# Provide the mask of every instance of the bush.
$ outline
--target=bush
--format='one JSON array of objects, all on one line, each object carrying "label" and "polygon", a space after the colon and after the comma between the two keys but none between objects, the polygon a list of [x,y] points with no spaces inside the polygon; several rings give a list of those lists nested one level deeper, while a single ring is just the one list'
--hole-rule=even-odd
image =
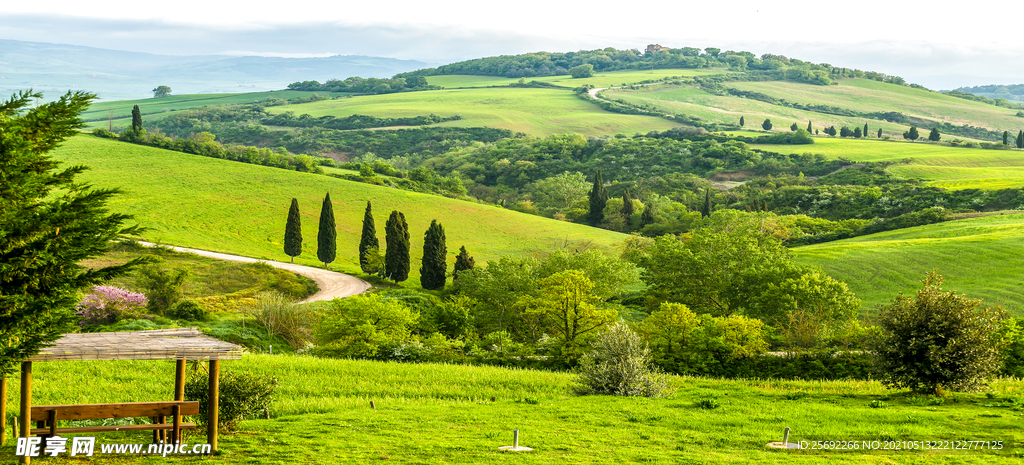
[{"label": "bush", "polygon": [[169,309],[167,316],[176,319],[190,321],[206,321],[209,316],[209,312],[194,300],[184,300],[177,303]]},{"label": "bush", "polygon": [[147,309],[154,314],[162,315],[182,297],[183,293],[182,289],[189,274],[187,269],[167,270],[157,266],[151,266],[140,270],[139,283],[145,290],[148,298]]},{"label": "bush", "polygon": [[[245,419],[260,416],[269,418],[269,411],[279,380],[275,377],[244,372],[224,371],[220,377],[220,386],[218,424],[222,431],[236,431],[239,422]],[[199,402],[199,416],[196,422],[204,426],[208,417],[208,377],[196,374],[189,379],[185,387],[185,400]]]},{"label": "bush", "polygon": [[997,373],[1001,365],[1001,337],[997,331],[1002,313],[992,309],[978,309],[981,301],[969,299],[963,294],[941,291],[942,277],[933,271],[922,282],[925,286],[913,297],[905,297],[901,294],[888,305],[881,308],[878,321],[882,336],[874,343],[885,385],[890,387],[907,388],[921,392],[935,392],[939,389],[957,391],[976,391],[987,386],[989,379]]},{"label": "bush", "polygon": [[578,371],[579,384],[577,391],[580,395],[593,394],[604,394],[624,396],[633,396],[656,397],[662,396],[667,387],[667,380],[653,369],[647,344],[622,321],[611,325],[595,339],[593,350],[582,358]]},{"label": "bush", "polygon": [[316,339],[318,346],[315,353],[322,356],[356,358],[375,358],[383,346],[393,348],[410,341],[411,333],[420,316],[400,300],[374,293],[367,295],[360,295],[330,302],[333,308],[330,316],[325,318],[316,331]]},{"label": "bush", "polygon": [[291,301],[283,294],[271,291],[257,294],[255,304],[245,312],[266,328],[268,337],[279,336],[295,349],[301,349],[313,341],[313,334],[319,324],[320,318],[320,306],[313,304],[297,304]]},{"label": "bush", "polygon": [[147,300],[145,295],[129,291],[122,288],[111,286],[93,286],[93,293],[85,296],[76,306],[76,314],[82,317],[81,326],[104,325],[115,323],[122,320],[138,318],[141,313],[141,309],[147,305]]},{"label": "bush", "polygon": [[1002,354],[1003,362],[1002,374],[1008,376],[1012,376],[1020,378],[1024,378],[1024,320],[1017,318],[1010,318],[1004,322],[1000,330],[1000,335],[1003,340],[1003,350]]},{"label": "bush", "polygon": [[570,75],[574,78],[583,78],[592,77],[594,74],[594,66],[591,64],[583,64],[570,68],[569,71]]}]

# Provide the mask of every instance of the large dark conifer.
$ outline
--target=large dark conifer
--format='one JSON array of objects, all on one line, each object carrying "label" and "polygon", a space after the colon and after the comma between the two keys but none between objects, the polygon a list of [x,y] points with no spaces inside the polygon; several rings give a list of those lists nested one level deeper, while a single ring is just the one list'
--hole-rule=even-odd
[{"label": "large dark conifer", "polygon": [[711,192],[711,188],[709,187],[705,189],[705,195],[700,210],[701,215],[705,218],[710,216],[712,211]]},{"label": "large dark conifer", "polygon": [[409,234],[407,224],[403,214],[393,210],[386,224],[385,231],[386,248],[384,264],[384,277],[395,282],[407,281],[410,268]]},{"label": "large dark conifer", "polygon": [[302,253],[302,241],[301,222],[297,198],[292,198],[286,224],[284,242],[284,252],[291,258],[291,262],[294,263],[294,258]]},{"label": "large dark conifer", "polygon": [[607,203],[608,195],[605,189],[603,178],[599,169],[595,174],[593,187],[589,194],[589,207],[588,220],[590,224],[596,226],[602,223],[604,219],[604,209]]},{"label": "large dark conifer", "polygon": [[628,222],[632,216],[634,212],[634,206],[631,198],[628,189],[624,190],[622,199],[623,203],[620,213],[626,220]]},{"label": "large dark conifer", "polygon": [[1004,131],[1003,136],[1003,145],[1008,145],[1009,139],[1009,135],[1008,131]]},{"label": "large dark conifer", "polygon": [[865,138],[869,137],[869,130],[868,125],[866,122],[864,125],[863,131],[863,135]]},{"label": "large dark conifer", "polygon": [[745,121],[743,116],[741,116],[739,122],[740,127],[743,127],[745,125]]},{"label": "large dark conifer", "polygon": [[324,264],[325,268],[336,259],[336,229],[333,211],[333,207],[328,192],[323,202],[320,218],[318,236],[318,248],[317,252],[318,260]]},{"label": "large dark conifer", "polygon": [[475,260],[468,253],[464,245],[462,246],[459,253],[456,258],[453,274],[453,282],[457,280],[459,272],[474,269],[475,265]]},{"label": "large dark conifer", "polygon": [[372,254],[379,254],[379,241],[376,235],[375,225],[370,201],[368,201],[364,215],[360,242],[358,253],[362,272],[371,274],[379,271],[379,262],[372,259]]},{"label": "large dark conifer", "polygon": [[1018,135],[1016,142],[1017,148],[1024,148],[1024,130],[1021,130]]},{"label": "large dark conifer", "polygon": [[809,134],[812,133],[813,133],[812,124],[810,120],[808,123],[807,130]]},{"label": "large dark conifer", "polygon": [[132,123],[131,130],[136,133],[142,132],[143,127],[142,118],[140,109],[138,105],[134,105],[131,113],[132,115]]},{"label": "large dark conifer", "polygon": [[424,289],[431,290],[443,289],[446,279],[447,265],[446,261],[447,253],[445,233],[441,224],[433,220],[425,234],[420,273],[421,285]]}]

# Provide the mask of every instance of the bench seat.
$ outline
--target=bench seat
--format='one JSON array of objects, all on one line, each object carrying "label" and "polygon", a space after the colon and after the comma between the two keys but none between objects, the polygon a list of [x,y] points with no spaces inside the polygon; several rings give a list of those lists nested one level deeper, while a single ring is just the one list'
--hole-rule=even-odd
[{"label": "bench seat", "polygon": [[[159,430],[170,430],[174,427],[173,423],[166,423],[162,424],[124,425],[71,427],[56,428],[57,434],[64,433],[69,434],[73,433],[96,432],[138,431]],[[50,428],[33,428],[29,433],[35,435],[48,435],[52,432]],[[179,429],[196,429],[196,425],[189,423],[183,423],[179,425]]]}]

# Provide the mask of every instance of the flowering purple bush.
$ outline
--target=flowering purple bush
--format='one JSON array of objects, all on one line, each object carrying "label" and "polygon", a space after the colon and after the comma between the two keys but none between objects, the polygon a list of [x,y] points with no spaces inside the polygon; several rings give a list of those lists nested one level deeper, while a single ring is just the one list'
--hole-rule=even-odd
[{"label": "flowering purple bush", "polygon": [[78,315],[82,317],[81,326],[111,324],[123,319],[136,318],[142,314],[141,309],[147,305],[147,299],[144,294],[132,292],[125,289],[113,286],[93,286],[93,293],[85,296],[76,306]]}]

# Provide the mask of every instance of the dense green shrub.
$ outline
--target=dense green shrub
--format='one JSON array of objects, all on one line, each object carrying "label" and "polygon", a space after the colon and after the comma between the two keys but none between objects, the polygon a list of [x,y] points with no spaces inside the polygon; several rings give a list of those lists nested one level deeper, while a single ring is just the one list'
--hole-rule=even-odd
[{"label": "dense green shrub", "polygon": [[[236,431],[239,422],[248,418],[270,417],[270,409],[279,380],[275,377],[244,372],[223,371],[220,378],[219,412],[218,416],[220,429],[226,431]],[[197,423],[206,424],[208,412],[208,377],[197,373],[188,380],[185,387],[185,398],[189,401],[198,401],[200,410]]]},{"label": "dense green shrub", "polygon": [[410,341],[412,331],[420,317],[401,301],[373,293],[373,294],[354,296],[342,300],[338,299],[331,302],[332,308],[329,315],[324,317],[316,332],[317,347],[314,352],[321,356],[356,358],[374,358],[383,346],[392,346]]},{"label": "dense green shrub", "polygon": [[1020,378],[1024,378],[1024,319],[1018,318],[1011,318],[1004,321],[1000,329],[1000,335],[1003,340],[1003,350],[1002,354],[1003,362],[1002,374],[1008,376],[1012,376]]},{"label": "dense green shrub", "polygon": [[138,281],[143,288],[148,299],[147,310],[153,314],[162,315],[183,297],[183,287],[190,273],[187,269],[180,269],[168,270],[156,265],[140,269]]},{"label": "dense green shrub", "polygon": [[183,300],[178,302],[170,308],[167,314],[168,317],[182,320],[193,321],[203,321],[207,320],[209,316],[209,312],[194,300]]},{"label": "dense green shrub", "polygon": [[597,337],[593,344],[593,349],[582,357],[577,373],[579,384],[576,391],[580,394],[602,394],[624,396],[660,397],[668,387],[667,380],[655,371],[652,364],[648,344],[622,321],[611,325]]}]

